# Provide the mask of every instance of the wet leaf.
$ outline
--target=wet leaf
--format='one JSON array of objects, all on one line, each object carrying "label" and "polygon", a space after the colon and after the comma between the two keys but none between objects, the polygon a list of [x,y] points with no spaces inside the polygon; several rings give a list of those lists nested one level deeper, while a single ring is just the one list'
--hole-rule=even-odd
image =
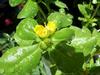
[{"label": "wet leaf", "polygon": [[31,40],[24,40],[20,38],[16,33],[14,36],[14,38],[18,45],[23,46],[33,45],[31,44],[35,41]]},{"label": "wet leaf", "polygon": [[37,3],[31,0],[27,0],[29,1],[24,5],[24,7],[18,15],[17,17],[18,19],[30,17],[35,17],[36,16],[38,11],[38,7]]},{"label": "wet leaf", "polygon": [[83,16],[87,17],[88,16],[88,12],[87,14],[85,3],[84,5],[82,4],[78,4],[79,11],[81,12]]},{"label": "wet leaf", "polygon": [[[28,74],[32,71],[33,67],[35,69],[37,66],[40,60],[41,56],[41,49],[37,46],[39,45],[32,45],[34,46],[20,47],[15,47],[8,50],[3,55],[0,59],[0,74],[7,75],[24,75]],[[1,73],[1,72],[3,69],[4,71]]]},{"label": "wet leaf", "polygon": [[57,25],[58,30],[59,29],[67,27],[71,25],[72,23],[72,17],[73,19],[72,15],[68,14],[67,15],[57,12],[53,12],[55,13],[51,13],[48,17],[48,19],[47,17],[48,21],[55,21]]},{"label": "wet leaf", "polygon": [[81,72],[82,70],[82,66],[84,62],[84,57],[82,53],[76,53],[74,52],[74,48],[65,44],[66,43],[62,43],[58,44],[54,50],[50,51],[50,56],[51,56],[53,60],[56,64],[58,68],[59,69],[66,74],[68,73],[72,73]]},{"label": "wet leaf", "polygon": [[84,56],[85,56],[89,55],[96,46],[97,40],[96,41],[96,36],[92,36],[91,32],[87,29],[89,28],[83,28],[81,29],[77,27],[71,27],[75,32],[75,36],[71,42],[71,44],[74,48],[75,47],[76,52],[83,52]]},{"label": "wet leaf", "polygon": [[65,3],[64,3],[60,1],[55,1],[55,5],[61,8],[68,8]]},{"label": "wet leaf", "polygon": [[34,33],[34,29],[33,31],[35,25],[37,25],[37,23],[34,19],[30,18],[25,18],[27,19],[23,19],[18,25],[16,29],[16,33],[21,39],[26,40],[32,40],[36,39],[36,34]]},{"label": "wet leaf", "polygon": [[9,2],[10,6],[14,7],[20,4],[23,0],[9,0]]},{"label": "wet leaf", "polygon": [[74,35],[74,31],[72,29],[68,28],[64,28],[60,30],[55,32],[55,33],[52,37],[52,41],[68,41],[72,39]]}]

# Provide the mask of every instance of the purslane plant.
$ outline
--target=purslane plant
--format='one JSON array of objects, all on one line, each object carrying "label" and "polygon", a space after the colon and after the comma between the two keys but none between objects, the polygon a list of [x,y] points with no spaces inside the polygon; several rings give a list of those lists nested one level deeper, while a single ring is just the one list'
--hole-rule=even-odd
[{"label": "purslane plant", "polygon": [[[50,8],[49,6],[50,2],[48,0],[48,2],[40,0],[37,1],[33,0],[9,0],[10,5],[13,7],[14,7],[23,2],[24,1],[26,1],[26,3],[21,11],[18,15],[17,18],[22,19],[20,23],[18,25],[14,34],[13,39],[15,40],[16,44],[15,46],[8,49],[0,58],[0,75],[97,75],[95,74],[99,75],[100,74],[99,70],[100,70],[100,58],[97,59],[96,62],[99,62],[99,65],[98,63],[94,63],[94,61],[93,57],[98,53],[99,55],[100,49],[100,32],[94,27],[94,23],[95,25],[97,21],[96,17],[95,19],[93,14],[92,18],[91,16],[93,9],[93,7],[91,11],[91,8],[88,6],[91,5],[92,8],[92,6],[91,2],[88,4],[79,4],[78,7],[84,18],[81,18],[80,16],[79,20],[82,20],[83,24],[83,27],[81,28],[77,27],[72,25],[72,21],[73,17],[71,14],[67,13],[66,15],[65,10],[67,8],[66,4],[58,0],[56,1],[51,1],[55,3],[55,5],[59,7],[59,11],[54,11],[49,14],[47,18],[41,9],[38,3],[38,2],[41,3],[45,4],[49,12]],[[38,14],[39,11],[44,17],[44,24],[40,24],[41,22],[36,17]],[[89,28],[92,28],[92,30],[89,30]],[[99,1],[96,2],[98,2],[97,4],[99,5]],[[90,12],[87,12],[87,8],[88,10]],[[45,17],[46,17],[46,21],[45,22]],[[41,18],[43,17],[38,17]]]}]

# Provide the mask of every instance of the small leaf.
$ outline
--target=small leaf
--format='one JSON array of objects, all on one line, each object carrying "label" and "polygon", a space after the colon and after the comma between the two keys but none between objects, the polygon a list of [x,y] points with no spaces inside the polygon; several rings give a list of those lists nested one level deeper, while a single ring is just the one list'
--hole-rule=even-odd
[{"label": "small leaf", "polygon": [[55,1],[55,5],[61,8],[68,8],[65,3],[64,3],[60,1]]},{"label": "small leaf", "polygon": [[37,46],[39,45],[32,45],[34,46],[20,47],[15,47],[8,50],[6,50],[8,51],[4,53],[0,60],[0,75],[2,75],[1,71],[4,70],[3,75],[23,75],[30,74],[30,73],[34,67],[34,69],[35,69],[39,63],[41,56],[41,52],[42,50]]},{"label": "small leaf", "polygon": [[85,5],[81,4],[78,4],[78,7],[80,11],[82,14],[83,15],[86,17],[88,16],[88,13],[87,13]]},{"label": "small leaf", "polygon": [[10,6],[14,7],[20,4],[23,0],[9,0],[9,2]]},{"label": "small leaf", "polygon": [[37,3],[32,1],[33,0],[28,0],[28,1],[25,5],[24,7],[18,15],[17,17],[18,19],[30,17],[35,17],[36,16],[38,11],[38,7]]},{"label": "small leaf", "polygon": [[72,39],[74,35],[74,31],[72,29],[68,28],[64,28],[60,30],[55,32],[55,33],[52,37],[52,41],[68,41]]},{"label": "small leaf", "polygon": [[34,19],[30,18],[25,18],[27,19],[23,19],[18,25],[16,29],[16,33],[21,39],[26,40],[35,40],[37,38],[36,34],[35,34],[33,29],[36,24],[37,26],[37,23]]},{"label": "small leaf", "polygon": [[55,13],[51,13],[48,17],[48,19],[47,17],[48,21],[55,21],[57,24],[57,28],[59,29],[67,27],[71,25],[72,23],[72,17],[73,19],[72,15],[68,14],[67,15],[57,12],[53,12]]},{"label": "small leaf", "polygon": [[55,74],[56,75],[62,75],[62,72],[59,70],[57,70]]}]

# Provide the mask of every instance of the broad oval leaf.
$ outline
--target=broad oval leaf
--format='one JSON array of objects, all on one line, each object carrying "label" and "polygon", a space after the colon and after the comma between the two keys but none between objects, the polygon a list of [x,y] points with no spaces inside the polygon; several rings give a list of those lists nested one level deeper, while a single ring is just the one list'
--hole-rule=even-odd
[{"label": "broad oval leaf", "polygon": [[84,55],[85,56],[89,55],[96,46],[96,43],[97,41],[95,37],[90,37],[92,38],[74,38],[71,43],[72,46],[75,47],[75,51],[78,52],[82,52]]},{"label": "broad oval leaf", "polygon": [[15,32],[14,37],[14,38],[18,45],[23,46],[33,45],[31,44],[35,41],[33,40],[25,40],[21,39]]},{"label": "broad oval leaf", "polygon": [[74,31],[72,29],[68,28],[64,28],[60,30],[55,32],[55,33],[52,37],[52,41],[68,41],[72,39],[74,35]]},{"label": "broad oval leaf", "polygon": [[26,40],[33,40],[37,38],[37,37],[33,30],[35,25],[37,25],[37,23],[34,19],[30,18],[25,18],[27,19],[23,19],[18,25],[16,29],[16,33],[21,39]]},{"label": "broad oval leaf", "polygon": [[[66,43],[62,43],[61,41],[61,43],[57,45],[55,49],[50,51],[50,56],[56,64],[58,69],[59,69],[66,74],[69,73],[67,74],[72,73],[82,72],[82,68],[84,61],[84,57],[82,53],[78,53],[74,52],[74,48],[70,46],[66,45]],[[76,75],[80,75],[82,74],[78,74]]]},{"label": "broad oval leaf", "polygon": [[92,35],[88,28],[83,27],[82,29],[81,29],[77,27],[73,27],[75,26],[69,28],[73,29],[75,32],[75,37],[72,39],[71,44],[75,49],[76,52],[82,52],[84,55],[85,56],[89,55],[95,47],[97,42],[96,37],[97,36],[93,36],[92,38]]},{"label": "broad oval leaf", "polygon": [[9,0],[9,2],[10,6],[14,7],[20,4],[23,0]]},{"label": "broad oval leaf", "polygon": [[59,29],[67,27],[71,25],[72,23],[72,17],[73,19],[72,15],[68,14],[67,15],[57,12],[53,12],[55,13],[51,13],[48,17],[48,19],[47,17],[48,21],[55,21],[57,24],[57,28]]},{"label": "broad oval leaf", "polygon": [[34,46],[20,47],[15,47],[8,50],[7,51],[7,52],[3,54],[3,55],[0,59],[0,75],[28,75],[26,74],[30,75],[28,74],[32,71],[33,67],[35,69],[39,63],[41,56],[41,52],[42,50],[37,46],[39,45],[32,45]]},{"label": "broad oval leaf", "polygon": [[28,1],[25,5],[24,7],[18,15],[17,17],[18,19],[30,17],[35,17],[36,16],[38,11],[38,7],[37,3],[32,1],[33,0],[28,0]]}]

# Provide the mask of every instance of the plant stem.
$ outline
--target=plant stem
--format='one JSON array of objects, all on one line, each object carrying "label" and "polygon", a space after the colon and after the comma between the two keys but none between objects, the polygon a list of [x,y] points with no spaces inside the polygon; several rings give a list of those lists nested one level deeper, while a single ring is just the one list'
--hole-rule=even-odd
[{"label": "plant stem", "polygon": [[50,12],[50,8],[49,7],[46,3],[42,1],[42,5],[43,3],[47,8],[48,12]]},{"label": "plant stem", "polygon": [[88,71],[87,70],[83,72],[85,73],[82,75],[88,75]]},{"label": "plant stem", "polygon": [[100,4],[98,4],[93,14],[88,22],[87,22],[85,26],[88,27],[88,26],[93,18],[94,18],[99,8]]},{"label": "plant stem", "polygon": [[46,20],[46,15],[45,14],[39,5],[38,4],[39,10],[40,12],[45,20]]},{"label": "plant stem", "polygon": [[100,4],[98,4],[91,18],[95,18],[94,17],[96,14],[99,8]]}]

